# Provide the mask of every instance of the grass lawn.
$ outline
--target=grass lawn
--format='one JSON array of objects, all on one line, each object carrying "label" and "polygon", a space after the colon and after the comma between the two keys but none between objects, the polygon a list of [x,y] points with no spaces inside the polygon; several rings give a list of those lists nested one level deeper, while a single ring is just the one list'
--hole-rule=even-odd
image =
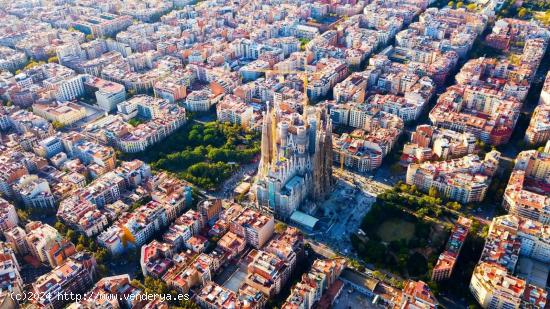
[{"label": "grass lawn", "polygon": [[415,231],[415,227],[414,223],[408,222],[404,220],[396,219],[391,219],[383,222],[377,230],[377,234],[383,241],[388,243],[392,241],[397,241],[403,239],[409,241],[414,235]]}]

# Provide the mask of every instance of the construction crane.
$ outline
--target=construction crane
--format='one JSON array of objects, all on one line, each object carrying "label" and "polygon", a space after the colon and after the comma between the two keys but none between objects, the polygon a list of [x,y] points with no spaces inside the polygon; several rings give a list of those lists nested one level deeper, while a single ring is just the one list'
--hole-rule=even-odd
[{"label": "construction crane", "polygon": [[[303,71],[284,70],[268,69],[254,69],[251,71],[256,72],[265,73],[266,77],[270,75],[289,75],[293,74],[298,76],[302,80],[303,84],[303,110],[304,122],[307,123],[307,106],[309,105],[309,101],[307,92],[308,84],[308,80],[310,76],[318,76],[320,73],[316,72],[311,73]],[[281,80],[281,82],[283,81],[285,80]]]},{"label": "construction crane", "polygon": [[[298,76],[302,80],[303,84],[303,117],[304,125],[307,125],[307,108],[309,104],[309,101],[307,93],[308,81],[309,76],[317,76],[320,74],[316,72],[310,73],[303,71],[284,70],[268,69],[253,69],[252,72],[256,72],[263,73],[268,77],[271,75],[289,75],[293,74]],[[276,155],[276,141],[277,140],[273,139],[273,157],[277,156]],[[276,121],[271,121],[272,127],[271,129],[274,133],[276,130]],[[266,114],[266,117],[274,117],[274,114]],[[284,77],[279,81],[284,83]]]},{"label": "construction crane", "polygon": [[[295,74],[299,76],[303,82],[304,92],[303,111],[304,121],[306,124],[307,118],[307,107],[309,103],[307,92],[308,80],[308,74],[312,76],[317,76],[319,73],[310,73],[303,71],[289,71],[285,70],[263,69],[258,69],[253,72],[261,72],[266,74],[266,78],[269,74],[282,75],[286,75]],[[340,153],[340,170],[344,171],[345,159],[344,155]],[[272,123],[274,126],[275,124],[273,121]]]},{"label": "construction crane", "polygon": [[[307,92],[308,84],[308,80],[310,76],[318,76],[321,74],[318,72],[312,72],[289,70],[265,69],[251,69],[252,72],[256,72],[265,73],[267,78],[269,74],[280,75],[287,75],[294,74],[301,78],[303,82],[304,94],[303,104],[304,116],[304,122],[307,118],[306,111],[307,107],[309,103]],[[337,21],[330,26],[335,28],[342,23],[348,20],[350,16],[344,15]]]}]

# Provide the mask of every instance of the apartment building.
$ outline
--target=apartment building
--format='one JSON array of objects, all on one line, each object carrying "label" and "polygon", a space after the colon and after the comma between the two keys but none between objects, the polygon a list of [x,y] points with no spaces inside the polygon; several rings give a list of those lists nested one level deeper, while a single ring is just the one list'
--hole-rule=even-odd
[{"label": "apartment building", "polygon": [[75,103],[68,102],[64,103],[60,102],[52,103],[45,104],[37,103],[33,104],[32,109],[35,114],[48,120],[54,122],[58,122],[63,125],[71,125],[86,117],[86,110],[84,106],[79,105]]},{"label": "apartment building", "polygon": [[211,281],[205,284],[200,290],[196,296],[196,300],[198,305],[202,308],[211,309],[236,309],[245,308],[244,304],[241,303],[236,293],[230,290],[218,285]]},{"label": "apartment building", "polygon": [[167,227],[168,221],[165,205],[152,201],[142,206],[132,213],[127,213],[118,218],[117,222],[99,235],[98,238],[99,243],[110,251],[113,255],[118,255],[124,252],[127,248],[134,247],[140,247],[152,238],[154,234],[159,231],[161,227]]},{"label": "apartment building", "polygon": [[97,37],[108,36],[114,36],[116,33],[125,29],[132,24],[132,18],[127,15],[117,15],[104,12],[96,15],[80,15],[77,20],[73,21],[71,24],[72,27],[86,34],[90,34],[97,38]]},{"label": "apartment building", "polygon": [[77,308],[122,308],[126,307],[130,308],[136,306],[136,307],[145,306],[149,303],[154,303],[146,300],[141,300],[140,295],[143,291],[132,284],[129,275],[126,274],[120,275],[101,278],[88,293],[86,293],[83,300],[72,305],[68,308],[74,306]]},{"label": "apartment building", "polygon": [[78,252],[69,258],[66,262],[61,265],[56,267],[50,272],[37,278],[32,285],[32,292],[40,296],[31,301],[39,306],[48,307],[56,309],[62,308],[71,301],[69,298],[55,296],[67,293],[82,294],[88,291],[94,284],[96,273],[96,262],[91,253],[85,252]]},{"label": "apartment building", "polygon": [[246,246],[246,242],[244,238],[230,231],[222,236],[217,243],[218,247],[228,254],[228,258],[230,259],[234,258],[240,254],[245,250]]},{"label": "apartment building", "polygon": [[279,294],[282,288],[287,281],[290,275],[290,268],[285,262],[273,254],[263,251],[253,249],[246,258],[250,261],[247,268],[247,276],[245,280],[247,284],[260,291],[265,295],[269,297]]},{"label": "apartment building", "polygon": [[249,208],[245,208],[235,221],[230,221],[230,231],[242,237],[246,240],[246,243],[257,249],[262,248],[266,242],[270,239],[274,231],[274,218],[263,214]]},{"label": "apartment building", "polygon": [[178,101],[185,99],[187,94],[188,78],[179,78],[167,77],[167,78],[157,82],[153,88],[155,95],[164,99],[171,103],[175,103]]},{"label": "apartment building", "polygon": [[128,248],[141,246],[150,240],[161,228],[166,227],[172,222],[175,221],[165,236],[165,240],[170,241],[177,248],[181,247],[187,238],[197,234],[201,226],[201,222],[200,215],[192,210],[189,211],[178,218],[177,217],[191,201],[191,196],[190,187],[183,185],[180,180],[166,179],[162,174],[159,178],[149,180],[145,185],[150,188],[155,181],[158,181],[154,187],[151,195],[153,200],[137,209],[131,213],[126,213],[119,217],[113,225],[101,233],[98,237],[99,243],[115,255],[121,254]]},{"label": "apartment building", "polygon": [[5,233],[18,225],[19,221],[16,210],[13,204],[10,203],[2,198],[0,198],[0,230],[5,236]]},{"label": "apartment building", "polygon": [[319,259],[314,261],[310,271],[302,276],[301,281],[292,288],[291,293],[281,308],[287,309],[300,308],[308,309],[317,307],[322,296],[331,288],[335,285],[338,285],[337,281],[344,267],[344,259],[320,260]]},{"label": "apartment building", "polygon": [[427,308],[434,309],[438,307],[439,305],[438,301],[435,297],[426,283],[422,281],[415,281],[409,280],[405,282],[405,285],[400,296],[400,300],[398,301],[400,308]]},{"label": "apartment building", "polygon": [[222,205],[222,199],[208,199],[203,201],[202,201],[197,205],[197,209],[200,214],[203,225],[207,225],[211,226],[219,217],[220,212],[223,210]]},{"label": "apartment building", "polygon": [[223,94],[212,92],[209,88],[204,88],[204,89],[193,91],[189,93],[185,100],[185,106],[187,111],[194,112],[204,112],[208,111],[211,107],[215,105],[223,98]]},{"label": "apartment building", "polygon": [[75,246],[69,241],[63,238],[55,228],[47,224],[44,224],[38,221],[29,222],[25,227],[26,233],[26,243],[30,254],[42,262],[50,264],[51,267],[55,267],[61,265],[69,257],[76,252]]},{"label": "apartment building", "polygon": [[381,166],[383,158],[392,150],[401,133],[401,129],[391,127],[389,128],[379,128],[375,130],[368,131],[361,129],[356,129],[350,133],[344,133],[339,136],[333,133],[333,161],[337,166],[346,167],[352,170],[362,172],[366,172],[374,170]]},{"label": "apartment building", "polygon": [[456,85],[448,88],[446,92],[440,96],[436,105],[430,113],[429,117],[431,122],[435,125],[444,128],[460,132],[469,132],[475,135],[479,139],[485,142],[494,145],[500,145],[508,142],[518,119],[521,103],[515,97],[504,98],[502,94],[495,90],[473,86]]},{"label": "apartment building", "polygon": [[472,224],[472,220],[461,216],[458,219],[454,226],[449,239],[446,245],[445,251],[441,253],[432,271],[432,280],[437,281],[450,279],[463,245],[467,237]]},{"label": "apartment building", "polygon": [[110,112],[116,110],[117,104],[121,103],[126,100],[126,93],[125,89],[123,85],[94,76],[90,75],[84,76],[84,87],[87,93],[94,93],[98,105],[103,111]]},{"label": "apartment building", "polygon": [[477,151],[476,142],[477,140],[473,134],[466,132],[463,133],[428,125],[418,125],[413,133],[412,132],[410,141],[404,145],[401,162],[404,166],[410,163],[420,163],[433,160],[447,160],[455,158],[459,158],[469,154],[473,154]]},{"label": "apartment building", "polygon": [[[517,267],[520,256],[524,259],[523,263],[528,263],[525,259],[532,259],[547,266],[550,261],[550,241],[549,227],[538,222],[512,215],[507,215],[494,218],[491,224],[486,242],[479,262],[475,269],[470,282],[470,290],[478,302],[485,308],[545,308],[547,300],[547,293],[544,289],[547,280],[535,274],[539,270],[522,267],[520,271]],[[516,275],[518,271],[522,272],[521,277]]]},{"label": "apartment building", "polygon": [[303,252],[303,247],[304,243],[303,234],[297,229],[293,227],[287,227],[285,231],[269,242],[264,248],[264,250],[273,254],[274,254],[288,264],[291,270],[294,270],[299,260],[302,256]]},{"label": "apartment building", "polygon": [[18,226],[16,226],[9,230],[4,232],[4,236],[6,237],[6,241],[10,244],[10,246],[15,252],[21,256],[27,255],[29,252],[29,248],[27,244],[26,239],[27,234],[24,229]]},{"label": "apartment building", "polygon": [[24,290],[24,284],[20,274],[20,267],[16,257],[14,251],[8,244],[4,242],[0,242],[0,288],[4,291],[9,291],[13,293],[22,293]]},{"label": "apartment building", "polygon": [[[184,124],[186,120],[185,109],[182,108],[175,104],[171,104],[164,100],[141,95],[119,104],[117,107],[119,115],[100,119],[95,123],[89,125],[88,130],[92,135],[97,135],[103,140],[113,143],[119,149],[125,152],[139,152],[162,140],[179,128]],[[123,119],[129,119],[137,117],[145,122],[135,127],[130,125]]]},{"label": "apartment building", "polygon": [[17,70],[22,68],[27,62],[27,57],[25,53],[9,48],[10,47],[0,46],[0,68],[13,72]]},{"label": "apartment building", "polygon": [[540,288],[528,284],[523,280],[508,274],[505,267],[495,264],[481,262],[474,270],[470,284],[470,290],[472,294],[483,308],[545,308],[548,300],[547,292]]},{"label": "apartment building", "polygon": [[23,175],[13,187],[13,189],[16,195],[23,203],[27,207],[38,209],[54,209],[56,206],[56,199],[52,193],[49,184],[47,180],[39,177],[36,175]]},{"label": "apartment building", "polygon": [[172,245],[165,243],[161,243],[155,240],[154,240],[148,244],[142,246],[140,252],[141,250],[140,264],[142,272],[144,276],[150,276],[154,278],[161,278],[173,264],[171,257],[172,258],[175,252],[174,248]]},{"label": "apartment building", "polygon": [[225,95],[223,99],[216,105],[217,119],[221,122],[227,122],[233,124],[239,125],[246,129],[249,129],[253,127],[254,111],[252,106],[248,105],[240,98],[236,96],[232,95]]},{"label": "apartment building", "polygon": [[548,73],[545,80],[540,96],[539,100],[538,105],[535,109],[531,117],[531,120],[526,132],[525,137],[525,141],[529,143],[534,145],[544,143],[550,139],[550,73]]},{"label": "apartment building", "polygon": [[524,151],[518,154],[515,165],[504,193],[503,206],[509,213],[540,222],[546,225],[550,224],[550,192],[548,188],[548,176],[550,172],[550,142],[546,146],[542,151],[532,150]]},{"label": "apartment building", "polygon": [[431,188],[436,188],[440,195],[446,198],[458,201],[462,203],[479,202],[483,200],[489,186],[492,177],[496,171],[499,163],[500,155],[499,151],[492,151],[486,154],[484,160],[480,160],[477,155],[468,155],[462,158],[439,162],[426,162],[418,164],[410,164],[407,169],[406,182],[411,185],[416,185],[419,190],[427,192]]}]

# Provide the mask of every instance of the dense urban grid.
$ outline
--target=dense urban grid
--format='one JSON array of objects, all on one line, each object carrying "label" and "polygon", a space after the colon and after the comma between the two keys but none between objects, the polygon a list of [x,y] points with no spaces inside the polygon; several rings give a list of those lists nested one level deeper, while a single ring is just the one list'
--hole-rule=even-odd
[{"label": "dense urban grid", "polygon": [[141,309],[186,308],[225,309],[400,308],[550,308],[550,50],[550,2],[546,0],[205,0],[0,0],[0,308]]}]

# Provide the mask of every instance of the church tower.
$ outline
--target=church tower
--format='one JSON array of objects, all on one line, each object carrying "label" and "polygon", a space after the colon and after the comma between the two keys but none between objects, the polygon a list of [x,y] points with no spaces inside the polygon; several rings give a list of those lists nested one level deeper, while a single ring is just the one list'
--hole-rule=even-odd
[{"label": "church tower", "polygon": [[272,163],[274,150],[274,142],[272,117],[270,108],[268,103],[268,109],[263,115],[262,133],[261,140],[261,158],[259,171],[262,175],[266,175],[268,171],[270,164]]},{"label": "church tower", "polygon": [[332,185],[332,122],[329,115],[326,112],[319,115],[319,122],[322,123],[317,132],[318,137],[316,144],[314,157],[313,180],[313,201],[323,201],[328,193],[329,193]]}]

